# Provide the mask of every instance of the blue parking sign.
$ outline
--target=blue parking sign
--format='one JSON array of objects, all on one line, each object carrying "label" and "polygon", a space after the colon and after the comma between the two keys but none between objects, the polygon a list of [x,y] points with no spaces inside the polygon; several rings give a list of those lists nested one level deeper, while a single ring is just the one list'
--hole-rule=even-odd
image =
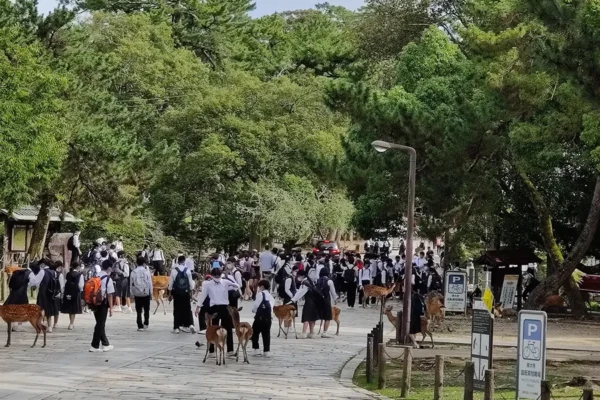
[{"label": "blue parking sign", "polygon": [[542,322],[538,320],[525,319],[523,325],[523,338],[526,340],[532,340],[541,341],[542,337]]},{"label": "blue parking sign", "polygon": [[457,285],[464,285],[465,277],[464,275],[460,274],[461,275],[456,274],[452,274],[449,278],[450,278],[450,284]]}]

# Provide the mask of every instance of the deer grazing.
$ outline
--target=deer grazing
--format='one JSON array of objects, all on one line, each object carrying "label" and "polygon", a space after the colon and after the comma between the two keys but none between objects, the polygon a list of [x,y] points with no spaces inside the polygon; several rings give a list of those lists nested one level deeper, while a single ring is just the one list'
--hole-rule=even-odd
[{"label": "deer grazing", "polygon": [[[423,337],[420,343],[422,345],[428,334],[431,339],[432,347],[433,349],[435,346],[431,330],[430,329],[430,320],[425,316],[420,316],[420,330]],[[390,305],[385,307],[385,313],[389,320],[392,325],[398,330],[399,322],[396,316],[392,312],[393,308],[394,307]],[[415,342],[414,344],[417,349],[420,345]]]},{"label": "deer grazing", "polygon": [[[279,328],[278,337],[280,337],[281,332],[283,332],[286,340],[288,336],[290,321],[293,325],[296,339],[298,339],[295,324],[296,310],[293,305],[280,305],[273,307],[273,312],[277,318],[279,322]],[[282,327],[282,323],[286,323],[284,324],[287,325],[287,329],[285,332]]]},{"label": "deer grazing", "polygon": [[22,305],[6,305],[0,306],[0,317],[8,324],[8,338],[5,347],[9,347],[11,343],[12,324],[15,322],[30,322],[36,331],[36,336],[32,348],[35,347],[40,333],[43,332],[43,347],[46,347],[46,327],[43,323],[43,317],[41,307],[33,304],[24,304]]},{"label": "deer grazing", "polygon": [[[337,323],[335,324],[337,325],[336,336],[339,335],[340,322],[339,318],[340,312],[340,308],[333,306],[332,309],[332,320]],[[323,323],[322,319],[321,321],[318,333],[319,335],[321,332],[321,330]]]},{"label": "deer grazing", "polygon": [[216,355],[216,365],[225,365],[225,346],[227,335],[227,331],[221,326],[217,325],[217,326],[211,324],[214,318],[218,317],[218,314],[210,315],[207,313],[205,317],[207,326],[206,335],[207,344],[207,348],[203,363],[205,363],[210,349],[210,344],[214,344]]},{"label": "deer grazing", "polygon": [[155,315],[161,303],[163,307],[164,315],[166,315],[166,311],[164,301],[164,296],[167,291],[170,277],[168,276],[152,276],[152,283],[153,291],[152,295],[154,300],[155,300],[157,305],[154,311],[153,315]]},{"label": "deer grazing", "polygon": [[239,351],[241,346],[244,358],[243,362],[248,363],[249,365],[249,361],[247,351],[247,345],[252,336],[253,332],[252,326],[246,322],[240,322],[239,310],[233,307],[228,306],[228,311],[232,318],[235,330],[236,335],[238,339],[238,346],[236,352],[236,363],[239,359]]}]

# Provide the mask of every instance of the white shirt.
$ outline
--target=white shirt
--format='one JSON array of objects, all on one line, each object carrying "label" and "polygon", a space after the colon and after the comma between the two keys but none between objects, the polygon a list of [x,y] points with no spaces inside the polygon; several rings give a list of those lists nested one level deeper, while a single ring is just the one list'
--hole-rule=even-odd
[{"label": "white shirt", "polygon": [[265,290],[264,290],[262,291],[261,291],[256,294],[256,298],[253,303],[253,305],[252,312],[255,313],[262,302],[263,298],[263,294],[264,294],[265,300],[269,302],[272,310],[275,305],[275,301],[269,291]]},{"label": "white shirt", "polygon": [[139,265],[131,272],[131,276],[130,285],[133,286],[134,280],[134,276],[136,276],[139,274],[143,274],[147,275],[147,278],[149,282],[150,287],[149,291],[149,295],[152,296],[153,289],[152,280],[152,276],[149,271],[148,267],[145,265],[139,266]]},{"label": "white shirt", "polygon": [[362,267],[364,268],[359,271],[359,285],[363,286],[362,285],[362,281],[367,281],[371,282],[372,277],[371,274],[371,269]]},{"label": "white shirt", "polygon": [[125,277],[129,277],[130,275],[130,267],[126,259],[119,259],[120,266],[123,272],[123,276]]},{"label": "white shirt", "polygon": [[194,271],[195,263],[194,264],[194,259],[192,257],[188,257],[185,262],[185,266],[192,271]]},{"label": "white shirt", "polygon": [[102,284],[101,285],[101,294],[104,296],[109,295],[115,293],[114,283],[112,279],[109,277],[105,279],[102,278],[108,275],[105,271],[100,271],[98,275],[101,279]]},{"label": "white shirt", "polygon": [[289,277],[287,278],[286,278],[284,286],[285,293],[291,298],[295,297],[291,291],[291,286],[293,277]]},{"label": "white shirt", "polygon": [[30,272],[28,279],[28,286],[29,288],[34,287],[39,287],[40,284],[44,276],[44,271],[41,267],[40,270],[37,275],[33,273],[33,271]]},{"label": "white shirt", "polygon": [[96,277],[100,276],[101,269],[100,265],[96,264],[94,267],[94,276]]},{"label": "white shirt", "polygon": [[[225,276],[222,276],[222,280],[224,279],[235,282],[239,287],[238,291],[242,294],[241,291],[242,282],[241,281],[241,274],[234,271],[234,272]],[[236,276],[237,274],[237,278]]]},{"label": "white shirt", "polygon": [[210,280],[204,281],[202,285],[202,290],[197,298],[197,304],[203,304],[207,296],[210,298],[210,306],[223,305],[229,305],[228,291],[231,289],[239,289],[239,287],[236,283],[226,279],[221,279],[218,283],[214,278]]},{"label": "white shirt", "polygon": [[260,270],[263,272],[271,272],[274,266],[274,255],[271,251],[265,250],[264,252],[260,253],[259,258],[259,262]]},{"label": "white shirt", "polygon": [[[169,291],[171,291],[173,287],[173,285],[179,272],[182,272],[187,268],[183,265],[177,265],[177,267],[172,269],[171,271],[169,283],[168,288]],[[195,282],[192,277],[191,270],[187,269],[186,274],[188,278],[190,286],[190,290],[193,290],[195,287]]]},{"label": "white shirt", "polygon": [[73,246],[78,249],[80,248],[80,243],[79,236],[78,234],[74,234],[73,237]]},{"label": "white shirt", "polygon": [[154,249],[152,253],[152,261],[164,261],[164,255],[162,250],[160,249]]},{"label": "white shirt", "polygon": [[112,243],[115,247],[115,251],[119,252],[124,250],[123,243],[122,241],[118,240]]},{"label": "white shirt", "polygon": [[243,284],[243,280],[242,273],[239,269],[235,268],[232,274],[232,275],[235,281],[240,287],[241,288]]},{"label": "white shirt", "polygon": [[[331,302],[332,306],[338,298],[333,281],[330,278],[327,283],[328,285]],[[300,289],[297,292],[292,299],[292,302],[296,302],[303,298],[305,296],[309,289],[306,285],[301,285]]]}]

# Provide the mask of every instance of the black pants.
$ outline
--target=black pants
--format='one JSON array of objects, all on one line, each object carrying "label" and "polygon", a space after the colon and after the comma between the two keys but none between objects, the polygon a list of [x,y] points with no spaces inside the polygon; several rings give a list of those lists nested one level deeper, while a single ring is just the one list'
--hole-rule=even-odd
[{"label": "black pants", "polygon": [[164,261],[152,261],[152,265],[154,268],[154,275],[156,276],[160,276],[165,275]]},{"label": "black pants", "polygon": [[237,309],[238,307],[238,303],[239,297],[238,297],[234,299],[233,296],[229,295],[229,305]]},{"label": "black pants", "polygon": [[100,347],[100,342],[104,346],[109,346],[109,342],[106,335],[105,330],[106,322],[108,314],[108,304],[105,300],[94,312],[94,316],[96,321],[91,346],[96,349]]},{"label": "black pants", "polygon": [[[209,311],[211,315],[217,314],[217,317],[212,320],[212,325],[219,325],[226,329],[227,333],[227,352],[233,352],[233,322],[226,305],[216,305],[211,307]],[[214,345],[211,344],[209,350],[212,354],[214,351]]]},{"label": "black pants", "polygon": [[208,308],[203,306],[200,309],[198,317],[199,323],[199,327],[201,331],[205,330],[207,329],[206,318],[206,313],[208,312]]},{"label": "black pants", "polygon": [[252,326],[253,331],[252,340],[252,349],[259,349],[259,335],[262,335],[263,347],[263,352],[270,352],[270,336],[272,320],[264,321],[260,321],[255,319]]},{"label": "black pants", "polygon": [[356,299],[357,284],[354,282],[350,282],[352,283],[346,283],[347,301],[348,306],[353,307],[354,307]]},{"label": "black pants", "polygon": [[181,327],[187,327],[193,326],[193,317],[191,307],[190,297],[189,293],[187,294],[172,294],[173,300],[173,317],[174,315],[173,329],[178,329]]},{"label": "black pants", "polygon": [[[149,325],[149,319],[150,307],[151,299],[149,295],[145,297],[134,297],[135,302],[135,306],[137,315],[137,324],[140,329],[145,327]],[[143,325],[142,322],[142,311],[144,315]]]},{"label": "black pants", "polygon": [[[364,295],[364,291],[362,288],[359,292],[359,304],[362,305],[363,303]],[[363,280],[361,283],[361,284],[363,287],[370,284],[370,280]]]}]

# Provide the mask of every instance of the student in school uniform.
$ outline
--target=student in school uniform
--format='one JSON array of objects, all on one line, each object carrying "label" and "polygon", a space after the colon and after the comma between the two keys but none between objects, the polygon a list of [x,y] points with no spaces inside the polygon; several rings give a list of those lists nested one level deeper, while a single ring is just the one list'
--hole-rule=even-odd
[{"label": "student in school uniform", "polygon": [[[213,325],[221,325],[227,332],[227,357],[234,357],[233,344],[233,322],[231,316],[228,311],[229,301],[229,290],[239,289],[239,285],[229,280],[221,278],[222,272],[220,268],[215,268],[210,271],[212,279],[203,282],[201,291],[197,300],[197,305],[202,305],[208,295],[210,299],[210,306],[209,313],[212,315],[218,314],[213,320]],[[212,344],[209,349],[210,353],[214,353],[214,347]],[[196,311],[197,316],[201,306],[197,306]]]},{"label": "student in school uniform", "polygon": [[319,296],[316,292],[315,285],[312,280],[304,275],[304,271],[299,271],[298,274],[303,279],[299,289],[292,299],[292,303],[296,303],[303,298],[305,299],[302,315],[303,330],[301,336],[298,338],[306,339],[304,338],[311,339],[314,337],[314,328],[315,322],[321,318],[319,311],[321,304]]},{"label": "student in school uniform", "polygon": [[225,274],[225,278],[236,283],[240,288],[237,290],[229,290],[229,304],[231,307],[238,308],[238,303],[243,294],[242,289],[243,282],[242,279],[242,274],[241,270],[235,267],[236,258],[230,257],[226,263]]},{"label": "student in school uniform", "polygon": [[106,322],[108,316],[112,317],[113,296],[115,292],[114,282],[110,277],[111,270],[113,263],[109,260],[104,260],[101,266],[101,270],[98,276],[101,280],[100,288],[103,299],[102,303],[94,309],[94,315],[96,322],[91,345],[90,352],[105,352],[113,350],[115,348],[110,344],[106,334]]},{"label": "student in school uniform", "polygon": [[332,306],[336,301],[338,297],[336,292],[334,283],[330,278],[328,269],[324,268],[320,273],[320,276],[316,286],[324,297],[320,303],[319,308],[320,319],[324,321],[323,332],[321,335],[322,338],[333,338],[327,333],[332,317]]},{"label": "student in school uniform", "polygon": [[152,265],[154,269],[154,276],[160,276],[165,275],[165,267],[164,265],[165,261],[164,254],[161,248],[160,244],[156,244],[155,249],[151,253],[151,257]]},{"label": "student in school uniform", "polygon": [[272,321],[272,311],[275,304],[275,300],[270,293],[270,284],[268,280],[261,280],[258,285],[256,299],[253,304],[252,312],[255,313],[255,317],[252,327],[253,331],[252,340],[252,347],[254,350],[254,355],[260,357],[261,353],[259,345],[259,336],[262,336],[263,347],[263,351],[262,355],[267,358],[270,357],[270,337]]},{"label": "student in school uniform", "polygon": [[365,263],[363,268],[359,270],[358,278],[359,292],[359,305],[363,305],[363,301],[369,300],[364,298],[364,289],[363,291],[364,286],[371,284],[372,280],[370,265],[369,260],[365,255]]},{"label": "student in school uniform", "polygon": [[178,259],[178,265],[171,270],[170,278],[168,288],[170,295],[169,299],[173,301],[173,314],[174,318],[173,329],[172,333],[178,333],[182,332],[189,333],[196,333],[194,325],[191,307],[191,294],[195,286],[195,282],[192,277],[192,272],[185,265],[186,257],[182,254]]},{"label": "student in school uniform", "polygon": [[84,277],[78,261],[73,261],[71,264],[70,269],[65,278],[65,282],[62,302],[61,313],[69,315],[70,323],[67,330],[74,330],[75,315],[82,314],[82,305],[81,296],[84,286]]},{"label": "student in school uniform", "polygon": [[343,269],[342,276],[344,281],[344,285],[346,290],[347,298],[348,309],[354,309],[356,298],[357,286],[359,271],[355,261],[354,257],[349,257],[344,270]]},{"label": "student in school uniform", "polygon": [[[18,270],[13,273],[8,284],[10,292],[7,298],[3,304],[6,305],[20,305],[29,303],[28,294],[28,288],[39,287],[44,277],[45,273],[40,263],[34,263],[30,265],[29,269]],[[22,323],[14,324],[13,325],[12,331],[18,331]]]},{"label": "student in school uniform", "polygon": [[[40,266],[45,272],[39,287],[37,299],[37,305],[39,305],[44,313],[48,333],[52,333],[53,327],[56,328],[60,311],[60,304],[61,292],[60,283],[57,271],[58,265],[53,263],[47,259],[40,260]],[[54,317],[54,324],[50,323]]]}]

